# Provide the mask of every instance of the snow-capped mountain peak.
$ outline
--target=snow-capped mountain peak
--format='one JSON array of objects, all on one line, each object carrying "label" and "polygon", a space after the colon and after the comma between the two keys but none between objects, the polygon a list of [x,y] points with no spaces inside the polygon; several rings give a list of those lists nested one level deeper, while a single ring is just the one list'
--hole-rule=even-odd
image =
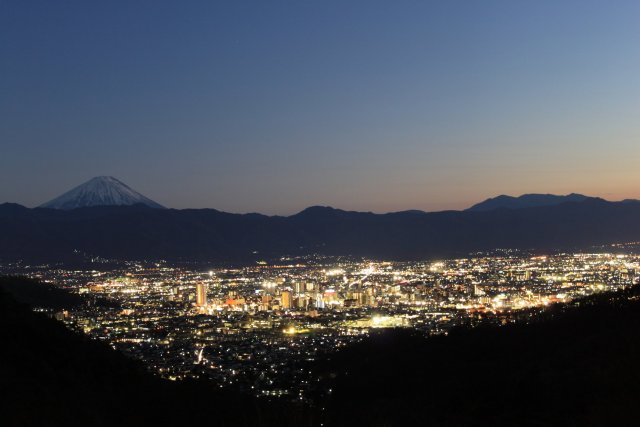
[{"label": "snow-capped mountain peak", "polygon": [[82,207],[99,206],[115,206],[141,204],[154,208],[164,208],[163,206],[137,192],[122,182],[115,178],[110,176],[95,177],[73,189],[50,201],[41,205],[40,207],[47,208],[68,210]]}]

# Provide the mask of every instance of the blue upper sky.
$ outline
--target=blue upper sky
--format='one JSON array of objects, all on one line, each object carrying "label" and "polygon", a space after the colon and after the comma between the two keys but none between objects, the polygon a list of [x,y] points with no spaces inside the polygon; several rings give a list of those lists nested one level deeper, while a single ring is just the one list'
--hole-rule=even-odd
[{"label": "blue upper sky", "polygon": [[236,212],[293,213],[309,205],[322,204],[348,209],[378,211],[463,208],[489,196],[530,192],[581,193],[615,199],[640,196],[640,1],[372,1],[55,1],[5,0],[0,3],[0,200],[35,206],[92,177],[111,174],[161,204],[172,207],[209,207]]}]

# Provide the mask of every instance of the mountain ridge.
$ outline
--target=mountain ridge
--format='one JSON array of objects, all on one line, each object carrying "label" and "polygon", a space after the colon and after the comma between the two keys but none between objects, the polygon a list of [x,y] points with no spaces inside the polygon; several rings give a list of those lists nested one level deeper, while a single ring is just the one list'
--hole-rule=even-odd
[{"label": "mountain ridge", "polygon": [[503,208],[512,209],[518,209],[545,206],[551,206],[564,203],[577,202],[582,202],[588,199],[601,199],[597,197],[586,196],[582,194],[572,193],[566,195],[544,194],[538,193],[530,193],[517,196],[501,195],[487,199],[468,208],[467,211],[485,211]]},{"label": "mountain ridge", "polygon": [[586,248],[596,245],[625,242],[640,241],[640,203],[609,202],[591,197],[583,202],[519,209],[499,209],[487,211],[447,211],[427,213],[404,212],[384,214],[344,211],[326,207],[287,217],[252,214],[233,214],[210,209],[154,209],[142,205],[90,207],[70,210],[16,208],[12,205],[0,208],[0,258],[54,261],[79,252],[114,259],[154,259],[229,262],[250,262],[284,256],[309,254],[361,256],[382,259],[413,260],[465,255],[472,252],[503,248],[544,250]]}]

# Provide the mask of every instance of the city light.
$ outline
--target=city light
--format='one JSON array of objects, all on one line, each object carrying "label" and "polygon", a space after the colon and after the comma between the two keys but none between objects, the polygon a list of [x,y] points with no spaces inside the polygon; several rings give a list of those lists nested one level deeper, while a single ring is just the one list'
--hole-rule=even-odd
[{"label": "city light", "polygon": [[[628,287],[638,282],[640,275],[640,256],[600,253],[582,253],[539,256],[515,251],[506,251],[435,262],[401,262],[337,259],[314,255],[278,264],[266,263],[248,267],[208,269],[204,272],[161,263],[121,262],[120,267],[108,272],[57,269],[46,266],[21,268],[20,272],[109,304],[89,304],[51,314],[71,328],[82,332],[142,361],[164,378],[175,380],[191,377],[207,377],[224,386],[244,387],[261,396],[287,396],[313,382],[308,371],[298,367],[354,343],[378,331],[390,328],[408,328],[430,335],[445,335],[456,325],[504,324],[531,319],[533,315],[556,303],[567,303],[592,294]],[[10,265],[2,268],[12,274]]]}]

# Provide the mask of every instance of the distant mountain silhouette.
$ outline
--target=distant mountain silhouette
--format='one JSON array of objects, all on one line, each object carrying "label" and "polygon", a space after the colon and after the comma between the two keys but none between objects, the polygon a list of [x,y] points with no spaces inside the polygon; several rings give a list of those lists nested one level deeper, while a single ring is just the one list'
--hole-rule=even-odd
[{"label": "distant mountain silhouette", "polygon": [[598,199],[579,194],[573,193],[568,195],[538,194],[526,194],[516,197],[505,195],[501,195],[494,198],[490,198],[467,209],[469,211],[487,211],[501,208],[514,209],[518,209],[534,207],[551,206],[569,202],[582,202],[588,199]]},{"label": "distant mountain silhouette", "polygon": [[164,207],[134,190],[114,177],[106,176],[100,176],[91,179],[56,198],[40,206],[40,207],[57,209],[74,209],[83,207],[102,206],[122,206],[140,204],[153,208],[164,208]]},{"label": "distant mountain silhouette", "polygon": [[594,197],[581,201],[541,207],[484,211],[451,211],[427,213],[413,211],[382,214],[345,211],[328,207],[312,207],[290,217],[226,213],[211,209],[153,209],[143,205],[90,207],[70,210],[30,209],[13,204],[0,205],[0,258],[50,261],[71,258],[80,253],[111,258],[216,261],[251,261],[264,258],[314,253],[330,255],[348,255],[395,259],[422,259],[465,254],[469,252],[496,248],[547,249],[585,248],[592,245],[628,241],[640,241],[640,203],[608,202]]}]

